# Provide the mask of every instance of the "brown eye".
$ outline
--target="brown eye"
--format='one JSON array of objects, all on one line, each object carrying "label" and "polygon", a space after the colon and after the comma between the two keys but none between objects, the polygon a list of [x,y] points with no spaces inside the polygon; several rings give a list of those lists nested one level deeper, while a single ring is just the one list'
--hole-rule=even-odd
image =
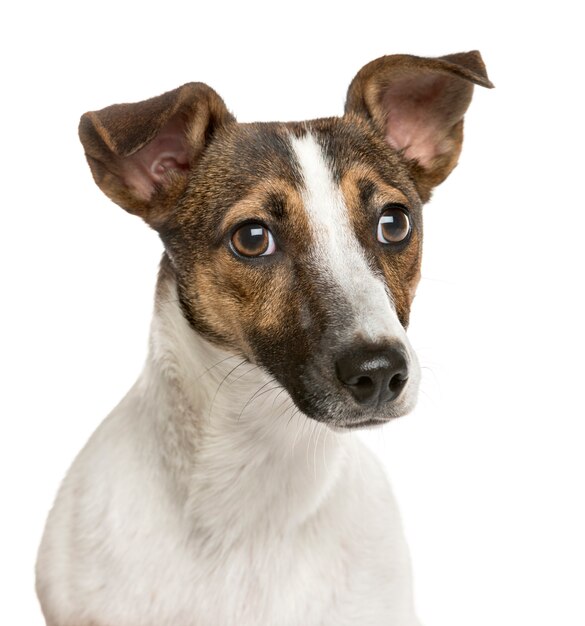
[{"label": "brown eye", "polygon": [[377,238],[381,243],[390,244],[394,244],[402,242],[407,239],[411,231],[411,226],[408,213],[405,208],[395,206],[391,206],[384,211],[379,219],[377,231]]},{"label": "brown eye", "polygon": [[271,255],[276,251],[276,246],[272,234],[268,228],[258,223],[248,223],[239,227],[233,234],[231,238],[231,248],[238,254],[245,257],[255,257]]}]

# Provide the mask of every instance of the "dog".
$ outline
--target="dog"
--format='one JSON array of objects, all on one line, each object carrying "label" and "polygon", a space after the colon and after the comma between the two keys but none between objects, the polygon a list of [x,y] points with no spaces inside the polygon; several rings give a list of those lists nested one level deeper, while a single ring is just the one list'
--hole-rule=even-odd
[{"label": "dog", "polygon": [[343,116],[295,123],[237,123],[218,94],[205,84],[192,83],[140,103],[114,105],[82,116],[78,130],[95,182],[107,196],[156,230],[165,246],[157,283],[148,359],[138,381],[92,436],[69,470],[48,518],[37,561],[37,591],[47,626],[414,626],[419,624],[413,604],[410,560],[397,508],[380,462],[348,431],[376,427],[412,411],[420,379],[416,356],[405,333],[420,273],[423,204],[457,164],[463,137],[463,119],[475,86],[492,87],[478,51],[431,58],[402,55],[384,56],[364,66],[350,83]]}]

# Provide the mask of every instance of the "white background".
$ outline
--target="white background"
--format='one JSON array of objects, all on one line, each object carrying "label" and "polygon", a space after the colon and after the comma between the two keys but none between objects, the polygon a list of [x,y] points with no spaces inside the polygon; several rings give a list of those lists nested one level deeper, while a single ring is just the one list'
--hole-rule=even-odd
[{"label": "white background", "polygon": [[116,102],[142,100],[194,79],[213,85],[241,121],[302,119],[341,113],[347,84],[363,64],[386,53],[437,55],[479,48],[496,90],[477,89],[466,123],[466,137],[460,165],[427,206],[423,277],[413,309],[411,335],[425,369],[420,405],[415,413],[367,437],[385,460],[400,502],[413,557],[418,608],[425,626],[585,626],[585,448],[583,294],[585,208],[583,200],[583,50],[580,18],[567,2],[541,3],[369,2],[238,4],[202,8],[201,3],[48,2],[4,4],[1,17],[2,76],[0,165],[1,185],[0,464],[0,625],[42,625],[33,587],[35,554],[46,516],[63,474],[89,435],[135,380],[145,356],[155,277],[161,246],[154,232],[109,201],[94,185],[75,132],[80,113]]}]

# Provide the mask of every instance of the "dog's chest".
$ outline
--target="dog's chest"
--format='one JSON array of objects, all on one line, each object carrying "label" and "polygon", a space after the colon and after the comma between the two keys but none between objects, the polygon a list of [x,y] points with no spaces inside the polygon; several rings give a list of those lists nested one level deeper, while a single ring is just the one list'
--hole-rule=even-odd
[{"label": "dog's chest", "polygon": [[[339,593],[347,593],[346,585],[351,577],[349,564],[350,554],[332,550],[330,546],[303,541],[292,541],[288,538],[268,540],[258,537],[256,541],[249,541],[226,552],[211,550],[206,554],[203,546],[198,546],[199,554],[191,554],[189,543],[181,554],[179,545],[173,554],[167,553],[167,562],[153,569],[147,578],[138,561],[136,565],[136,577],[141,576],[141,585],[147,593],[139,593],[133,601],[134,609],[140,604],[141,624],[181,624],[197,626],[277,624],[281,626],[288,624],[322,624],[325,616],[335,611]],[[121,601],[127,603],[127,597]]]},{"label": "dog's chest", "polygon": [[[190,491],[186,498],[160,464],[160,437],[155,439],[151,430],[138,427],[146,420],[131,396],[96,434],[74,464],[62,488],[48,524],[38,563],[44,573],[39,591],[60,617],[59,626],[254,626],[349,626],[414,625],[408,556],[396,507],[380,464],[354,439],[311,438],[302,446],[290,441],[280,449],[252,431],[251,441],[263,443],[243,459],[241,452],[252,446],[226,432],[216,439],[208,438],[196,455],[197,463],[188,471],[179,466],[189,477]],[[321,442],[321,448],[309,449],[307,444]],[[217,455],[216,441],[221,441],[221,454]]]},{"label": "dog's chest", "polygon": [[[284,531],[259,523],[257,530],[237,536],[238,521],[212,534],[174,520],[151,517],[151,529],[126,534],[124,550],[120,544],[116,551],[120,556],[113,568],[112,555],[108,556],[107,568],[113,574],[107,588],[94,597],[96,614],[110,613],[111,623],[123,623],[123,616],[131,611],[143,626],[218,626],[296,625],[315,626],[354,624],[357,615],[362,626],[386,623],[390,610],[395,584],[390,573],[397,555],[391,549],[390,542],[378,530],[380,520],[372,519],[370,511],[347,511],[347,500],[334,498],[329,506],[324,506],[318,515],[300,528]],[[358,513],[366,515],[360,522]]]}]

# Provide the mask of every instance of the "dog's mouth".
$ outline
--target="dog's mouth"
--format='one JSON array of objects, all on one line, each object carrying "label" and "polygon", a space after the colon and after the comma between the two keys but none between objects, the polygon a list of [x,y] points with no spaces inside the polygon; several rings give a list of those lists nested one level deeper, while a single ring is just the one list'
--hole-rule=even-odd
[{"label": "dog's mouth", "polygon": [[307,368],[299,377],[276,376],[277,380],[286,390],[296,406],[306,417],[328,425],[334,429],[347,430],[366,429],[379,427],[410,412],[415,407],[418,390],[418,365],[411,364],[411,371],[408,377],[403,377],[398,385],[396,380],[392,391],[392,376],[387,376],[384,381],[390,390],[383,389],[381,384],[360,382],[365,389],[356,389],[352,385],[341,382],[338,377],[324,375],[316,368]]},{"label": "dog's mouth", "polygon": [[397,418],[398,417],[390,417],[382,419],[368,419],[361,421],[339,423],[331,426],[335,429],[350,430],[363,429],[374,428],[379,427]]},{"label": "dog's mouth", "polygon": [[411,411],[416,403],[420,373],[417,358],[405,336],[387,335],[375,341],[353,333],[350,340],[341,338],[330,332],[322,335],[319,342],[304,340],[300,332],[294,343],[289,336],[286,342],[255,342],[257,346],[266,346],[271,349],[258,350],[254,355],[256,363],[287,391],[296,408],[308,418],[334,427],[347,430],[378,427]]}]

